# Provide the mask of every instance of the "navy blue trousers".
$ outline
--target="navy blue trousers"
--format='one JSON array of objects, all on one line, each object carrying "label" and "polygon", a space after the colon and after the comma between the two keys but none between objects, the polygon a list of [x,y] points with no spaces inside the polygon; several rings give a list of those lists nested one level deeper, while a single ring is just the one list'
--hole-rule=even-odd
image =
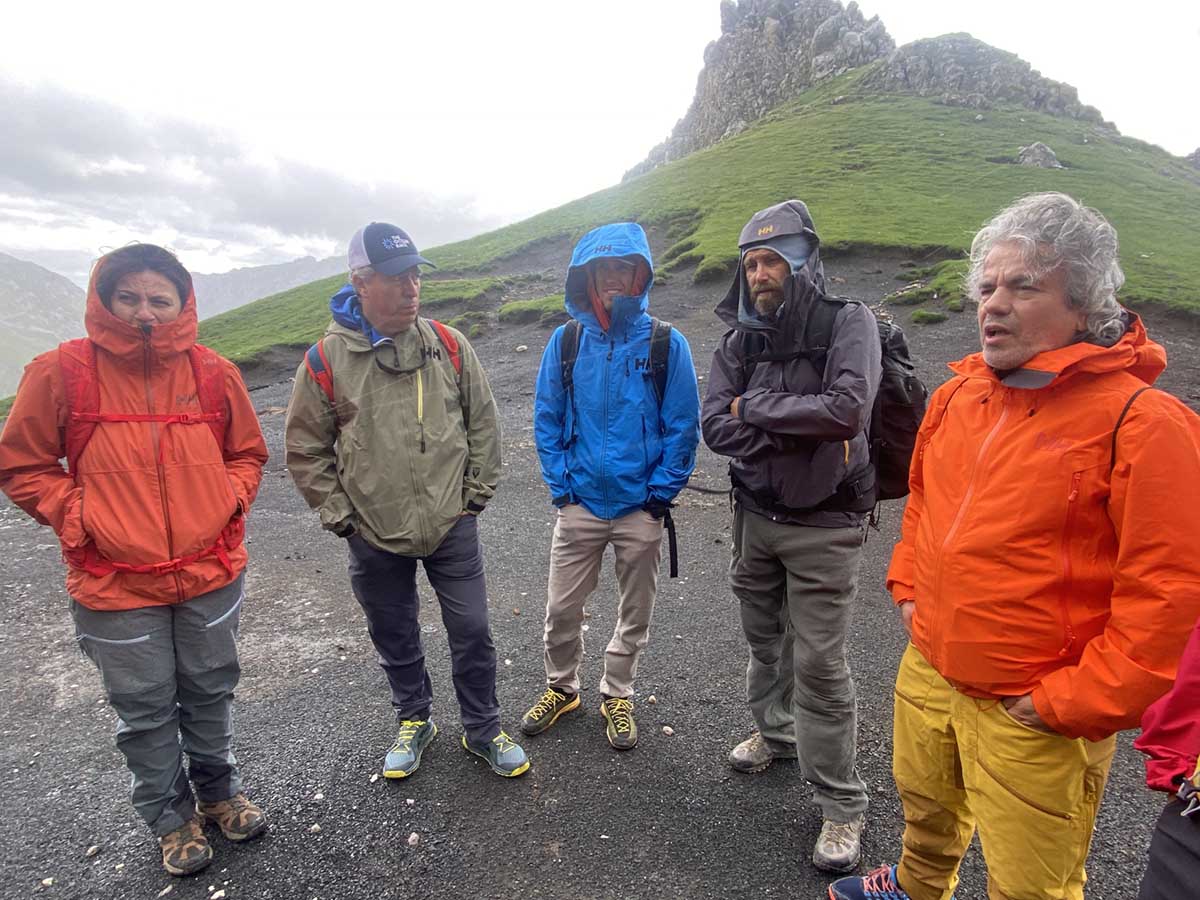
[{"label": "navy blue trousers", "polygon": [[1161,814],[1151,840],[1148,865],[1138,896],[1139,900],[1180,900],[1184,898],[1200,896],[1200,813],[1187,817],[1179,816],[1185,805],[1178,799],[1172,799]]},{"label": "navy blue trousers", "polygon": [[426,668],[419,619],[420,602],[416,584],[416,566],[421,563],[438,599],[452,657],[453,680],[467,739],[476,745],[488,742],[499,733],[499,706],[496,695],[496,654],[488,623],[486,585],[476,519],[469,515],[461,517],[433,553],[425,557],[402,556],[377,549],[357,534],[349,538],[351,587],[367,618],[369,632],[390,685],[394,710],[399,721],[429,719],[433,701],[432,684]]}]

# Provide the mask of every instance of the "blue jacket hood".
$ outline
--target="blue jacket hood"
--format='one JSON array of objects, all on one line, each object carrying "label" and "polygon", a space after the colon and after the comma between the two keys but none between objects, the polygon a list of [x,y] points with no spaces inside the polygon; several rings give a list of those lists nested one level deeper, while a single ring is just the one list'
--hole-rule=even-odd
[{"label": "blue jacket hood", "polygon": [[614,326],[647,313],[649,293],[654,279],[654,270],[647,237],[641,226],[635,223],[626,222],[600,226],[588,232],[576,243],[566,278],[564,304],[566,311],[587,328],[603,331],[593,311],[588,293],[586,265],[597,258],[638,256],[644,261],[649,271],[644,290],[636,297],[619,297],[614,301],[611,319]]},{"label": "blue jacket hood", "polygon": [[392,340],[377,332],[364,317],[362,313],[361,302],[352,284],[347,283],[331,297],[329,304],[333,318],[339,325],[362,334],[367,337],[373,347]]}]

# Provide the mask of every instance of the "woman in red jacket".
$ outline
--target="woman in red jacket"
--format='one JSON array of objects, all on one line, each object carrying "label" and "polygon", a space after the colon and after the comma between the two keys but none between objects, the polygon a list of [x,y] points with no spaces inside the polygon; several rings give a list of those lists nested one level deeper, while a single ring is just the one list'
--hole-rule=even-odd
[{"label": "woman in red jacket", "polygon": [[1146,754],[1147,786],[1174,795],[1160,817],[1152,837],[1148,865],[1139,893],[1139,900],[1171,900],[1200,894],[1200,769],[1197,764],[1200,753],[1200,624],[1198,620],[1182,656],[1175,685],[1166,695],[1149,707],[1142,720],[1142,733],[1133,745]]},{"label": "woman in red jacket", "polygon": [[209,818],[232,840],[247,840],[266,830],[263,812],[245,798],[232,750],[231,701],[240,672],[236,640],[247,554],[242,542],[245,514],[256,495],[267,453],[254,411],[236,367],[196,341],[197,313],[190,275],[170,252],[150,244],[134,244],[102,257],[93,270],[85,316],[88,338],[65,343],[33,360],[27,367],[0,441],[0,487],[17,505],[58,534],[67,566],[67,585],[79,646],[99,669],[109,702],[118,715],[117,744],[133,774],[132,803],[160,840],[164,867],[176,876],[200,871],[213,857],[201,825]]}]

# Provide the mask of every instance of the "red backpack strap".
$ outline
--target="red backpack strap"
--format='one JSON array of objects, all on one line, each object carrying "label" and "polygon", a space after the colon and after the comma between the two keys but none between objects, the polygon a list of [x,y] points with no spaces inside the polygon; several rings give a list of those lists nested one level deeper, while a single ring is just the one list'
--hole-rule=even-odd
[{"label": "red backpack strap", "polygon": [[305,356],[305,365],[310,376],[322,390],[326,396],[331,406],[335,406],[335,399],[332,370],[324,350],[322,339],[310,347]]},{"label": "red backpack strap", "polygon": [[208,422],[218,446],[223,454],[226,429],[228,424],[225,367],[223,358],[213,350],[201,344],[194,344],[189,353],[198,399],[202,412],[211,416]]},{"label": "red backpack strap", "polygon": [[435,319],[428,319],[429,324],[433,327],[439,338],[449,354],[450,360],[458,376],[462,374],[462,362],[459,343],[447,326]]},{"label": "red backpack strap", "polygon": [[64,387],[64,395],[67,413],[65,435],[65,445],[68,470],[73,476],[77,474],[78,460],[95,429],[98,421],[99,403],[99,387],[96,369],[95,345],[87,337],[63,342],[59,347],[59,365]]}]

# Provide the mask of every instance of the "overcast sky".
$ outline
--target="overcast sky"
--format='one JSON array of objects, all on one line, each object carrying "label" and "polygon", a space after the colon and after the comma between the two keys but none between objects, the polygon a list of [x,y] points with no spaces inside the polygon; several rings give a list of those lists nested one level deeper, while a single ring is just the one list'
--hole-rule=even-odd
[{"label": "overcast sky", "polygon": [[[81,280],[97,254],[136,238],[170,245],[198,273],[342,252],[353,228],[374,218],[406,226],[421,247],[469,236],[613,184],[668,133],[691,101],[706,44],[719,36],[719,0],[607,0],[603,3],[560,2],[344,3],[317,7],[217,0],[203,5],[76,2],[9,4],[0,38],[0,249]],[[1108,9],[1094,2],[1008,0],[1004,4],[905,0],[861,0],[865,15],[879,14],[897,43],[960,30],[1021,56],[1047,76],[1071,84],[1123,132],[1185,155],[1200,146],[1200,4],[1154,0]]]}]

